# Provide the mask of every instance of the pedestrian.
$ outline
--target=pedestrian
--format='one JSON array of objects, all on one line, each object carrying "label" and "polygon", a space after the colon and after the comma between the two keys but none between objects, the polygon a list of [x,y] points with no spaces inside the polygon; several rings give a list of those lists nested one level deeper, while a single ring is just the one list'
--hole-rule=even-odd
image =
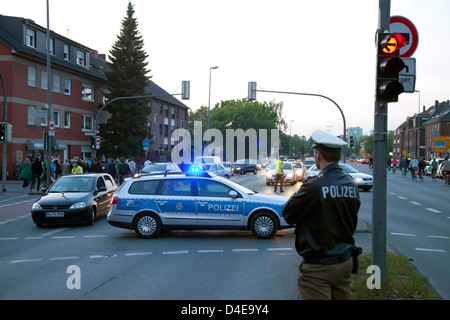
[{"label": "pedestrian", "polygon": [[124,181],[124,179],[130,175],[131,171],[129,166],[128,163],[123,160],[123,158],[120,159],[121,164],[118,170],[118,175],[119,179],[118,184],[121,185]]},{"label": "pedestrian", "polygon": [[303,257],[298,276],[298,286],[301,298],[305,300],[316,299],[350,299],[350,277],[352,269],[352,253],[357,251],[353,235],[356,229],[358,212],[361,204],[357,186],[351,176],[345,173],[339,164],[341,147],[346,146],[346,142],[327,132],[321,130],[317,130],[312,133],[314,156],[317,168],[321,170],[317,176],[305,180],[299,190],[292,195],[282,208],[282,213],[286,222],[295,226],[295,244],[297,252]]},{"label": "pedestrian", "polygon": [[54,165],[55,163],[56,168],[54,174],[55,172],[55,177],[57,180],[60,176],[61,178],[62,172],[62,166],[59,164],[58,159],[55,158],[53,161]]},{"label": "pedestrian", "polygon": [[114,158],[110,157],[107,167],[107,173],[111,175],[112,176],[115,181],[117,177],[117,173],[116,164],[114,160]]},{"label": "pedestrian", "polygon": [[136,162],[135,164],[134,159],[132,156],[127,163],[128,163],[129,167],[131,172],[130,171],[131,176],[134,176],[136,169]]},{"label": "pedestrian", "polygon": [[278,181],[280,184],[280,192],[284,192],[283,189],[283,183],[284,165],[284,157],[282,156],[280,156],[279,160],[276,162],[275,167],[275,172],[276,176],[274,186],[274,192],[278,191],[277,190]]},{"label": "pedestrian", "polygon": [[23,188],[27,188],[32,178],[31,162],[29,158],[26,158],[24,162],[19,168],[20,179],[23,179]]},{"label": "pedestrian", "polygon": [[90,172],[97,173],[101,173],[102,171],[101,167],[97,160],[97,158],[94,158],[92,161],[90,168]]},{"label": "pedestrian", "polygon": [[83,161],[79,160],[74,164],[74,161],[72,161],[73,165],[71,172],[73,174],[81,174],[85,171],[83,171],[82,162]]},{"label": "pedestrian", "polygon": [[66,159],[64,163],[62,165],[62,175],[66,175],[71,173],[71,165],[69,161],[69,159]]},{"label": "pedestrian", "polygon": [[35,190],[39,191],[40,189],[40,185],[41,179],[43,175],[43,165],[39,156],[38,155],[34,161],[31,166],[32,177],[31,182],[30,188],[30,192],[33,192],[33,189],[35,184],[36,178],[37,180],[37,189]]}]

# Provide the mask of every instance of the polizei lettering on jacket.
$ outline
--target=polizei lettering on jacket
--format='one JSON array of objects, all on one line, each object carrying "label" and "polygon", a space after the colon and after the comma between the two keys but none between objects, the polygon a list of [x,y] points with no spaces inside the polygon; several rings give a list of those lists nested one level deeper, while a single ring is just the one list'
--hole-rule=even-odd
[{"label": "polizei lettering on jacket", "polygon": [[336,198],[357,198],[357,192],[355,187],[351,186],[346,186],[342,185],[336,186],[337,185],[332,185],[330,186],[323,186],[322,189],[323,198],[326,199],[327,197]]}]

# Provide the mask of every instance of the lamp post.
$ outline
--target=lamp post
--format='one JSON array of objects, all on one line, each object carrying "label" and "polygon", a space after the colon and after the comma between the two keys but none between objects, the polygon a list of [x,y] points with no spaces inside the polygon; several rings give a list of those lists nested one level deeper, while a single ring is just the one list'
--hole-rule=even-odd
[{"label": "lamp post", "polygon": [[[209,82],[209,90],[208,107],[208,121],[207,128],[209,131],[210,123],[210,105],[211,89],[211,70],[216,69],[218,69],[218,66],[213,66],[215,67],[210,67]],[[209,135],[208,133],[208,137],[209,139]]]},{"label": "lamp post", "polygon": [[289,137],[290,135],[289,142],[289,154],[290,152],[289,156],[291,156],[292,152],[291,147],[292,137],[291,132],[292,134],[292,122],[294,122],[294,120],[291,120],[290,123],[290,133]]}]

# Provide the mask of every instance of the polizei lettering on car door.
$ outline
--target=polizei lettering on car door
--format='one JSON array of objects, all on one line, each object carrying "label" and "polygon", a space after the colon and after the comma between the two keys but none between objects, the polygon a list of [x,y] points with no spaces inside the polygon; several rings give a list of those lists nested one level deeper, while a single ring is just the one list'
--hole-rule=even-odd
[{"label": "polizei lettering on car door", "polygon": [[239,210],[239,206],[238,205],[222,204],[208,204],[208,211],[216,211],[214,212],[221,211],[229,211],[236,212]]}]

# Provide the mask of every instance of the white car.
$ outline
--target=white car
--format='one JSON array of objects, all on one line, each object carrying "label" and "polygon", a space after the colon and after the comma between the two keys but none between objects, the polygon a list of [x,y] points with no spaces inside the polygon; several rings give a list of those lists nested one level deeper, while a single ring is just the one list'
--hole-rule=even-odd
[{"label": "white car", "polygon": [[[283,182],[288,183],[292,185],[296,184],[297,180],[295,172],[291,162],[283,162],[284,166]],[[272,163],[267,167],[266,180],[266,185],[270,185],[275,183],[276,174],[275,173],[275,169],[276,163]]]},{"label": "white car", "polygon": [[231,168],[223,166],[222,164],[204,164],[202,165],[198,165],[204,170],[202,171],[206,171],[211,172],[218,176],[224,177],[228,179],[229,178],[232,176],[231,169]]},{"label": "white car", "polygon": [[[371,175],[360,172],[349,165],[343,163],[339,163],[339,164],[344,171],[344,172],[349,174],[355,181],[359,189],[366,191],[370,190],[373,186],[373,178]],[[315,176],[319,174],[321,170],[320,170],[314,165],[306,171],[306,178]]]}]

